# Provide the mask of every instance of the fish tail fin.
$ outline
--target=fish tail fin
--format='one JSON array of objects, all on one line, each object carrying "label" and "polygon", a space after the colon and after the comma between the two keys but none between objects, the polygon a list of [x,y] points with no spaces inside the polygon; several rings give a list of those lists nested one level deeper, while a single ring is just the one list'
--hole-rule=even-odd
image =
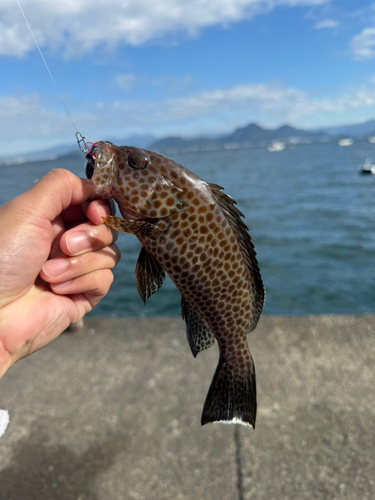
[{"label": "fish tail fin", "polygon": [[257,403],[256,398],[256,384],[255,369],[253,361],[250,354],[250,358],[246,365],[245,369],[239,370],[238,366],[229,363],[224,358],[220,357],[219,362],[207,395],[202,414],[201,423],[203,425],[210,422],[235,423],[255,427]]}]

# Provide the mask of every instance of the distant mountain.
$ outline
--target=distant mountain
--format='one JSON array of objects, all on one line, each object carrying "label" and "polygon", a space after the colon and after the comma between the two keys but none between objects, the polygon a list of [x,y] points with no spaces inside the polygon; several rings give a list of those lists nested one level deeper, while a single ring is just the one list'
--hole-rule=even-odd
[{"label": "distant mountain", "polygon": [[66,151],[70,149],[65,146],[58,146],[46,150],[13,156],[0,158],[0,165],[14,164],[18,164],[28,162],[40,161],[47,160],[52,160],[57,158],[62,155]]},{"label": "distant mountain", "polygon": [[268,139],[268,132],[271,132],[253,123],[252,123],[244,127],[236,129],[233,133],[227,136],[223,136],[226,141],[238,141],[259,140],[263,140],[267,136]]},{"label": "distant mountain", "polygon": [[[155,139],[155,137],[150,135],[134,135],[124,139],[103,138],[104,141],[108,141],[120,146],[127,145],[146,149]],[[66,154],[58,156],[61,157],[68,158],[72,158],[76,157],[82,158],[82,152],[78,148],[72,149],[70,148]]]},{"label": "distant mountain", "polygon": [[[274,141],[288,141],[292,143],[317,141],[321,139],[332,140],[344,137],[367,137],[375,135],[375,119],[363,123],[318,129],[303,130],[286,125],[273,129],[266,129],[254,123],[238,128],[233,133],[215,137],[198,137],[191,139],[175,136],[168,137],[155,140],[155,136],[147,135],[134,135],[121,139],[110,137],[104,139],[119,145],[125,145],[154,150],[168,154],[180,151],[207,151],[264,145],[270,144]],[[81,158],[81,152],[71,144],[68,146],[64,145],[42,151],[6,158],[0,158],[0,164],[22,163],[28,161],[39,161],[61,157],[74,157]]]},{"label": "distant mountain", "polygon": [[132,146],[147,149],[150,144],[155,140],[155,136],[149,135],[141,135],[132,135],[124,138],[112,137],[103,137],[99,140],[108,141],[119,146]]},{"label": "distant mountain", "polygon": [[116,140],[110,141],[115,144],[120,145],[126,145],[131,146],[148,149],[148,148],[155,140],[155,136],[149,135],[132,135],[123,140]]},{"label": "distant mountain", "polygon": [[175,136],[170,136],[172,137],[168,137],[161,139],[155,140],[155,141],[151,143],[150,148],[152,150],[156,148],[157,149],[164,150],[173,148],[180,149],[187,147],[187,146],[191,141],[183,139],[183,138]]},{"label": "distant mountain", "polygon": [[300,130],[287,125],[274,129],[265,129],[256,124],[252,123],[244,127],[236,129],[233,133],[212,139],[198,138],[187,140],[180,137],[169,137],[157,140],[152,143],[150,148],[162,152],[189,151],[200,150],[229,149],[239,147],[247,147],[264,143],[270,143],[277,140],[289,140],[290,138],[309,139],[316,139],[328,135],[321,131]]},{"label": "distant mountain", "polygon": [[[5,157],[0,157],[0,165],[13,164],[49,160],[58,158],[82,158],[82,153],[78,148],[76,144],[74,147],[74,140],[70,145],[62,145],[49,149],[15,156]],[[102,140],[108,140],[118,145],[128,145],[147,149],[150,144],[155,140],[155,137],[150,135],[133,135],[124,139],[112,138],[105,138]]]},{"label": "distant mountain", "polygon": [[291,137],[309,137],[323,134],[320,132],[300,130],[287,125],[285,125],[275,129],[265,129],[255,124],[250,124],[245,127],[236,130],[228,136],[224,137],[226,141],[259,141],[268,140],[285,139]]},{"label": "distant mountain", "polygon": [[358,137],[363,136],[370,136],[375,135],[375,120],[371,120],[362,123],[350,125],[346,125],[337,127],[332,127],[321,129],[323,133],[324,132],[331,135],[342,136]]}]

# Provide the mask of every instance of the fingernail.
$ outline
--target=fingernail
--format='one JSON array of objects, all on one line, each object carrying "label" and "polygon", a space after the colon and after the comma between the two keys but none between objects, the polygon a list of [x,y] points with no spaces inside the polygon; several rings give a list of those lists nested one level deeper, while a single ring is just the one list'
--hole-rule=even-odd
[{"label": "fingernail", "polygon": [[87,249],[90,245],[90,243],[89,239],[85,234],[79,233],[77,234],[73,233],[67,236],[66,244],[68,249],[70,253],[75,254]]},{"label": "fingernail", "polygon": [[51,277],[55,277],[61,274],[67,269],[68,263],[66,259],[62,258],[57,258],[46,262],[44,266],[43,265],[43,270],[45,274]]}]

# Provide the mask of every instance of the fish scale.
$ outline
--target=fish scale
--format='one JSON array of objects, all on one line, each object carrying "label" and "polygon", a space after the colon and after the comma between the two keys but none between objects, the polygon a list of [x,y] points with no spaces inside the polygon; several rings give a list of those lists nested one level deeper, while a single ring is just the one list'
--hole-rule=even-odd
[{"label": "fish scale", "polygon": [[254,249],[246,226],[242,220],[243,215],[235,206],[235,201],[223,192],[220,186],[207,183],[176,162],[158,153],[125,146],[120,147],[101,141],[96,144],[96,153],[89,153],[88,162],[91,166],[90,174],[95,186],[95,199],[113,198],[117,203],[123,218],[108,216],[104,220],[112,229],[136,235],[143,246],[136,267],[137,288],[144,301],[161,287],[166,272],[182,295],[182,316],[186,323],[188,341],[194,356],[217,341],[220,355],[219,362],[204,405],[201,423],[218,422],[240,423],[255,427],[256,411],[256,385],[254,364],[247,343],[246,334],[256,327],[264,302],[264,290]]}]

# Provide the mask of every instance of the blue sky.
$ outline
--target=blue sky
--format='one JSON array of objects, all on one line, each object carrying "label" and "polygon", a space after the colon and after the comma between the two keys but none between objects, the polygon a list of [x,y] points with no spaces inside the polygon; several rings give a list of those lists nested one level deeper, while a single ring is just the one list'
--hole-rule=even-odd
[{"label": "blue sky", "polygon": [[[191,136],[225,133],[252,122],[268,127],[275,127],[286,123],[302,128],[347,124],[375,118],[375,2],[356,0],[188,0],[59,0],[20,0],[62,96],[79,131],[89,140],[124,138],[134,134]],[[15,0],[0,0],[0,157],[50,148],[62,144],[74,144],[74,130],[45,68]]]}]

